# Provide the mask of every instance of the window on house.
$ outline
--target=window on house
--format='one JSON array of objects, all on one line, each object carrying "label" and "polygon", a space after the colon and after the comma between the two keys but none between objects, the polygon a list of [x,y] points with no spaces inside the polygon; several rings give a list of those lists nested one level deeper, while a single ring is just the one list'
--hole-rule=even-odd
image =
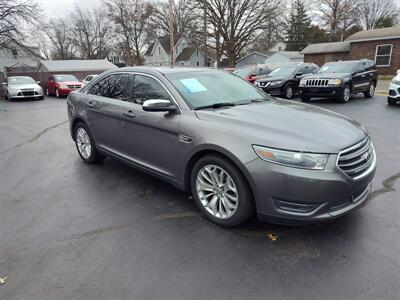
[{"label": "window on house", "polygon": [[17,49],[13,49],[11,50],[13,55],[16,56],[18,55]]},{"label": "window on house", "polygon": [[197,61],[197,66],[199,66],[199,61]]},{"label": "window on house", "polygon": [[378,45],[376,49],[376,55],[375,59],[377,67],[378,66],[385,67],[390,66],[392,51],[393,45],[391,44],[388,44],[384,45]]}]

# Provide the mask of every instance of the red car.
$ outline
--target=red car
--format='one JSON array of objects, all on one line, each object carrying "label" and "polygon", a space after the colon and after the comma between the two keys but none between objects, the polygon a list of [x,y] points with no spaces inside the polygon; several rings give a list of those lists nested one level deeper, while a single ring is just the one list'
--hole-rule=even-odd
[{"label": "red car", "polygon": [[271,71],[269,68],[265,67],[242,67],[244,68],[240,68],[232,73],[254,84],[256,80],[257,80],[270,73]]},{"label": "red car", "polygon": [[58,98],[61,98],[63,96],[67,96],[70,92],[81,88],[84,85],[73,75],[51,75],[48,80],[48,81],[45,82],[45,91],[46,95],[51,96],[49,95],[54,95]]}]

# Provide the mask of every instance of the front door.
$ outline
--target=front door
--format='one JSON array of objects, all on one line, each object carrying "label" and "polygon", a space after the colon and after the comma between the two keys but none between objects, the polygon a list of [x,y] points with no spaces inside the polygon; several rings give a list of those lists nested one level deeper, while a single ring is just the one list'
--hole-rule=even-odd
[{"label": "front door", "polygon": [[366,68],[365,62],[361,62],[357,64],[356,68],[355,73],[352,80],[353,82],[353,92],[364,92],[369,84],[369,80],[370,78],[365,70]]},{"label": "front door", "polygon": [[171,113],[165,112],[149,112],[143,111],[142,106],[143,102],[150,99],[163,99],[173,101],[171,95],[159,80],[151,76],[145,75],[137,74],[130,78],[129,86],[130,96],[130,100],[123,103],[124,113],[124,121],[120,129],[124,138],[124,151],[130,160],[134,161],[142,166],[156,171],[164,176],[173,177],[177,174],[179,160],[180,156],[178,144],[179,127],[181,118],[180,112]]}]

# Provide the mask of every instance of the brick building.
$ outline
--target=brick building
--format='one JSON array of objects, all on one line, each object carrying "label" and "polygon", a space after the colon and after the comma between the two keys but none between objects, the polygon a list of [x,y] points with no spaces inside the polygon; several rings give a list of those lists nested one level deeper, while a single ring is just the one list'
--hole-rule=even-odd
[{"label": "brick building", "polygon": [[379,29],[363,31],[354,34],[342,42],[311,44],[301,51],[304,55],[304,61],[318,64],[320,66],[327,62],[340,60],[361,59],[370,59],[376,62],[379,75],[394,75],[400,67],[400,27],[392,27]]}]

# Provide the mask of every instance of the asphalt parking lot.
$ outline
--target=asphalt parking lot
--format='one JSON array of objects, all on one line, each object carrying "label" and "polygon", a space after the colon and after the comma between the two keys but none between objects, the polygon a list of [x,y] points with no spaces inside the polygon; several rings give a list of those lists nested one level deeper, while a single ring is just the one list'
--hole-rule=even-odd
[{"label": "asphalt parking lot", "polygon": [[317,101],[312,103],[356,119],[365,125],[373,139],[378,159],[378,167],[370,200],[360,209],[333,222],[299,227],[286,227],[251,221],[236,229],[224,229],[210,223],[201,217],[189,196],[158,180],[110,159],[99,165],[85,165],[80,159],[69,135],[65,99],[47,98],[42,101],[7,102],[0,100],[0,278],[7,276],[7,282],[0,286],[0,299],[10,300],[61,299],[364,299],[400,299],[400,271],[400,105],[392,107],[387,106],[385,97],[377,96],[371,99],[357,97],[345,105],[328,101]]}]

